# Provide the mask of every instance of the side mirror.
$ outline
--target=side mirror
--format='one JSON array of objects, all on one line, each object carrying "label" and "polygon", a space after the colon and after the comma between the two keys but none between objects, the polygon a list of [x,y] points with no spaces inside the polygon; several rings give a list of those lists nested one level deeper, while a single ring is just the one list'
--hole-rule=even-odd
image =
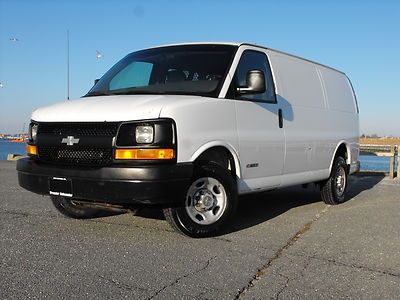
[{"label": "side mirror", "polygon": [[95,79],[94,81],[94,85],[96,85],[100,79]]},{"label": "side mirror", "polygon": [[266,86],[265,77],[263,71],[259,70],[251,70],[247,72],[246,81],[246,87],[241,87],[237,88],[237,92],[240,94],[256,94],[263,93],[265,92],[267,87]]}]

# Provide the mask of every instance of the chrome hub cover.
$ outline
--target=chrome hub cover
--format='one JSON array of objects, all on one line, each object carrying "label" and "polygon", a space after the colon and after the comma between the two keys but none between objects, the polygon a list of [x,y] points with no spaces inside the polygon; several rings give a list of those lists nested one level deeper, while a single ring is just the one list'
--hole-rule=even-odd
[{"label": "chrome hub cover", "polygon": [[199,212],[203,212],[209,210],[213,208],[215,201],[213,194],[209,191],[204,189],[197,192],[194,197],[195,203],[195,207]]}]

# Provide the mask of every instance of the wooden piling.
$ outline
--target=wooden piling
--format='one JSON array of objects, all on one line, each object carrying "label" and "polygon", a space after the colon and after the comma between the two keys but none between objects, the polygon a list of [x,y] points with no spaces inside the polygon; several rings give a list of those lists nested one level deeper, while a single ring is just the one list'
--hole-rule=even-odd
[{"label": "wooden piling", "polygon": [[397,175],[396,175],[399,180],[400,176],[400,147],[398,144],[397,149]]},{"label": "wooden piling", "polygon": [[395,176],[395,152],[396,148],[395,146],[391,146],[390,157],[390,168],[389,175],[391,179],[392,177],[392,180]]}]

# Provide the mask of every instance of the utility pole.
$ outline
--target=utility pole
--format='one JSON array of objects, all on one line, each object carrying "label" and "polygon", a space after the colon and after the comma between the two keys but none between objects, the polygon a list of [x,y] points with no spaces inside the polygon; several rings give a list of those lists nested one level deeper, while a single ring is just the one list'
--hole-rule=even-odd
[{"label": "utility pole", "polygon": [[69,30],[67,30],[67,98],[69,101],[70,97],[70,69],[69,64],[70,66],[69,59]]}]

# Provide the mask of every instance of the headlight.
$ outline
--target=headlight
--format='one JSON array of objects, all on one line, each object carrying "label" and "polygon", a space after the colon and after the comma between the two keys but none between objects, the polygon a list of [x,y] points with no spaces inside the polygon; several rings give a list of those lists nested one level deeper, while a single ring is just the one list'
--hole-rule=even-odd
[{"label": "headlight", "polygon": [[155,149],[155,148],[166,149],[175,149],[176,144],[175,131],[175,124],[173,120],[165,118],[166,119],[159,119],[140,121],[134,122],[136,121],[126,122],[122,123],[118,130],[115,145],[117,148],[128,147],[136,147],[145,148],[149,147]]},{"label": "headlight", "polygon": [[38,128],[38,124],[31,123],[30,126],[28,134],[29,141],[35,143],[36,141],[37,134]]},{"label": "headlight", "polygon": [[153,126],[147,125],[140,125],[136,127],[135,133],[136,143],[141,144],[148,144],[153,143],[154,137],[154,131]]}]

